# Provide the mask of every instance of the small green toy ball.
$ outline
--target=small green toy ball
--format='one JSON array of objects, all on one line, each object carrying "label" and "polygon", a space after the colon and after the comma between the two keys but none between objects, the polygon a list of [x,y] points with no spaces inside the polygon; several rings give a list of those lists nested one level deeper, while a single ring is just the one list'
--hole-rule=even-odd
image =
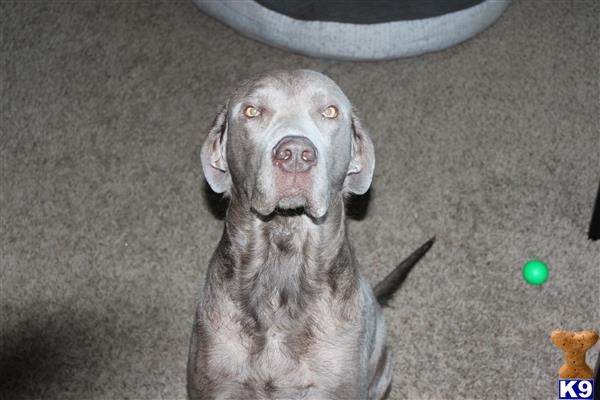
[{"label": "small green toy ball", "polygon": [[543,284],[547,280],[549,273],[548,268],[544,262],[537,260],[532,260],[525,263],[522,271],[524,279],[528,283],[532,285],[539,285]]}]

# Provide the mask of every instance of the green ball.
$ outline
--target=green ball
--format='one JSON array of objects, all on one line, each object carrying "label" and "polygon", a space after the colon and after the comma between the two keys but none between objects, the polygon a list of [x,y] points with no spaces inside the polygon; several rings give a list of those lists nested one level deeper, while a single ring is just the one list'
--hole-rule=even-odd
[{"label": "green ball", "polygon": [[548,268],[544,262],[537,260],[532,260],[525,263],[522,271],[524,279],[528,283],[532,285],[539,285],[543,284],[547,280],[549,273]]}]

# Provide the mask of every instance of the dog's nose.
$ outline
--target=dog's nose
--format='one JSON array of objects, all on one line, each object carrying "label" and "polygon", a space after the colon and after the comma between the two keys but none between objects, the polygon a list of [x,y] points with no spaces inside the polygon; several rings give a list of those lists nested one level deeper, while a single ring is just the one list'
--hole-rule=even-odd
[{"label": "dog's nose", "polygon": [[296,136],[283,137],[273,150],[273,160],[274,164],[284,171],[287,172],[304,172],[308,170],[317,163],[317,151],[311,141],[304,137]]}]

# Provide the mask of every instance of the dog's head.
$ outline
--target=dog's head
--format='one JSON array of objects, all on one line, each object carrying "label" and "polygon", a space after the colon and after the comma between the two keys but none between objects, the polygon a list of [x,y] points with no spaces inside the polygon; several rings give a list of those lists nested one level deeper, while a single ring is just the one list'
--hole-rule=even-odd
[{"label": "dog's head", "polygon": [[317,72],[308,70],[297,70],[288,72],[278,71],[262,75],[245,82],[237,89],[217,116],[202,149],[202,164],[205,176],[214,192],[245,197],[250,203],[251,208],[261,216],[267,216],[277,209],[302,209],[312,218],[321,218],[327,213],[331,199],[338,193],[364,194],[370,186],[374,168],[374,152],[371,140],[353,111],[350,102],[339,87],[329,78]]}]

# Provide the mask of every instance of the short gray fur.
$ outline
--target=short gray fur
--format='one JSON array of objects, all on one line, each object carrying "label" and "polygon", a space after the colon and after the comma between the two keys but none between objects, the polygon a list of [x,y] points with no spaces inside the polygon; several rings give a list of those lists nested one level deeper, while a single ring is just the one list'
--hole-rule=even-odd
[{"label": "short gray fur", "polygon": [[[202,163],[205,176],[212,189],[230,198],[223,235],[211,259],[193,327],[188,368],[188,391],[192,400],[227,399],[383,399],[391,389],[392,360],[383,315],[373,292],[361,275],[346,230],[344,198],[352,194],[365,194],[371,183],[375,162],[372,142],[342,90],[328,77],[311,70],[266,72],[241,83],[216,117],[202,148]],[[390,296],[401,282],[390,278],[390,284],[378,285],[382,294]],[[325,115],[326,109],[335,109],[332,118]],[[257,115],[246,115],[248,107]]]}]

